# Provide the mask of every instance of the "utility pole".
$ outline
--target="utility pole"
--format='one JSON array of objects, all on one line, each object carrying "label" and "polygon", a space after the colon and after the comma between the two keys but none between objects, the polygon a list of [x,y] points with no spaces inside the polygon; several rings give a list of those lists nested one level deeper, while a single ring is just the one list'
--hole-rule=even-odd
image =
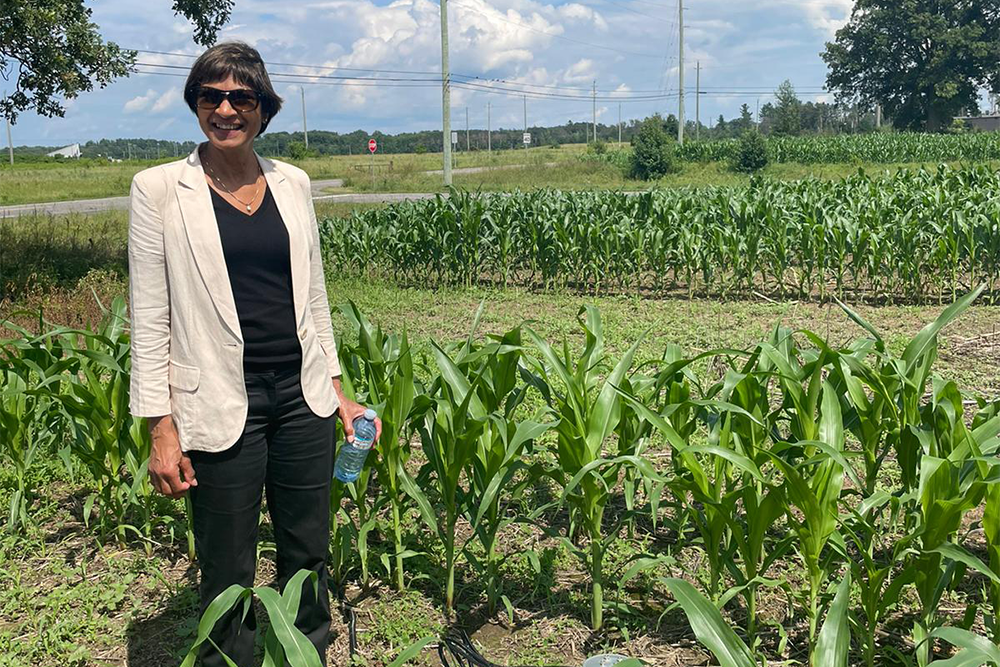
[{"label": "utility pole", "polygon": [[488,102],[487,107],[487,142],[488,152],[491,156],[491,104],[492,103]]},{"label": "utility pole", "polygon": [[622,106],[620,101],[618,107],[618,140],[619,148],[621,147],[622,139],[622,129],[621,110]]},{"label": "utility pole", "polygon": [[593,85],[592,102],[593,100],[593,138],[595,145],[598,139],[597,136],[596,109],[596,80],[594,80]]},{"label": "utility pole", "polygon": [[[526,95],[523,96],[524,120],[524,129],[523,131],[526,135],[528,130],[527,127],[526,100]],[[526,150],[527,148],[527,144],[522,142]]]},{"label": "utility pole", "polygon": [[465,109],[466,115],[466,130],[467,148],[467,152],[470,151],[469,116],[469,110],[467,105]]},{"label": "utility pole", "polygon": [[450,108],[450,82],[449,65],[447,0],[440,0],[442,62],[442,100],[443,122],[443,180],[445,186],[452,186],[451,127]]},{"label": "utility pole", "polygon": [[683,6],[683,0],[678,0],[678,4],[679,20],[678,24],[679,32],[679,90],[678,123],[678,144],[683,145],[684,140],[685,120],[685,113],[684,104],[685,100],[684,79],[684,29]]},{"label": "utility pole", "polygon": [[882,122],[882,108],[880,104],[876,104],[876,128],[881,130]]},{"label": "utility pole", "polygon": [[700,86],[700,60],[697,61],[696,78],[696,140],[700,140],[700,93],[701,95]]},{"label": "utility pole", "polygon": [[304,93],[304,86],[300,86],[302,109],[303,124],[304,144],[306,150],[309,146],[308,141],[308,136],[306,120],[306,109]]},{"label": "utility pole", "polygon": [[760,131],[760,101],[758,97],[756,101],[756,114],[757,130]]},{"label": "utility pole", "polygon": [[13,167],[14,163],[14,156],[11,131],[11,125],[8,117],[6,120],[6,126],[8,146],[9,158],[10,165]]}]

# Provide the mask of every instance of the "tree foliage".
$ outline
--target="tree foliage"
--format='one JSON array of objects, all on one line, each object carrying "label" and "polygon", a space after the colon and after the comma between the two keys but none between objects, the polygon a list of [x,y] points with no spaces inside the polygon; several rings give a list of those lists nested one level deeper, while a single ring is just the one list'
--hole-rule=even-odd
[{"label": "tree foliage", "polygon": [[965,109],[978,110],[978,95],[981,88],[1000,93],[1000,0],[964,0],[960,2],[943,2],[939,0],[856,0],[850,20],[837,34],[834,43],[828,43],[822,56],[830,68],[826,85],[837,94],[838,101],[858,102],[865,108],[880,104],[897,128],[938,130],[948,125],[950,118]]},{"label": "tree foliage", "polygon": [[[44,117],[64,116],[63,102],[97,86],[102,88],[132,71],[137,52],[103,40],[96,24],[91,21],[92,10],[85,6],[83,0],[0,0],[0,75],[14,86],[14,90],[0,99],[0,114],[14,123],[19,113],[31,110]],[[194,41],[205,46],[214,43],[218,31],[228,20],[234,0],[174,0],[173,11],[194,23]]]},{"label": "tree foliage", "polygon": [[775,122],[772,133],[778,136],[796,136],[800,134],[802,105],[790,80],[785,80],[778,88],[775,93],[777,102],[774,108]]},{"label": "tree foliage", "polygon": [[733,157],[731,165],[734,171],[751,174],[759,171],[765,168],[769,162],[767,144],[760,132],[755,129],[751,129],[744,132],[740,138],[736,152]]},{"label": "tree foliage", "polygon": [[675,170],[675,158],[673,141],[666,131],[664,120],[657,114],[644,120],[637,134],[633,137],[632,142],[633,151],[631,157],[630,170],[632,177],[644,180],[653,180],[661,177]]}]

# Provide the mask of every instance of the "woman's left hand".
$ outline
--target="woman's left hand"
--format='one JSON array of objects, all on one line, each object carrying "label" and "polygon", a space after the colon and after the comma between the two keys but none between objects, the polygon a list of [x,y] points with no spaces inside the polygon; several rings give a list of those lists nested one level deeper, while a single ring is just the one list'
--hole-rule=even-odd
[{"label": "woman's left hand", "polygon": [[[354,438],[354,433],[353,424],[354,420],[363,415],[367,408],[360,404],[347,398],[343,393],[339,377],[333,380],[334,387],[339,401],[338,413],[344,428],[346,442],[353,442]],[[381,419],[377,416],[375,420],[376,428],[376,437],[372,447],[376,445],[381,435],[382,427]]]}]

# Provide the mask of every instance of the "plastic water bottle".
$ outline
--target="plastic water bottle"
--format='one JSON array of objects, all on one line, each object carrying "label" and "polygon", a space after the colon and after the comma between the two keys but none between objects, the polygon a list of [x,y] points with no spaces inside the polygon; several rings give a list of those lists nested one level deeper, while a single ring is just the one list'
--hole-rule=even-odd
[{"label": "plastic water bottle", "polygon": [[367,409],[363,415],[355,419],[353,423],[354,431],[354,442],[344,442],[336,459],[334,475],[340,481],[346,483],[354,482],[360,475],[367,456],[374,442],[376,435],[376,426],[375,421],[377,414],[373,409]]}]

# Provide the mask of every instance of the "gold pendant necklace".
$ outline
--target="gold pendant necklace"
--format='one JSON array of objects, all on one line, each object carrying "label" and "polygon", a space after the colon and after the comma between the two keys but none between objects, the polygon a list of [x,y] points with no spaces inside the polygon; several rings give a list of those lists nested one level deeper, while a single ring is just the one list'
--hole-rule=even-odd
[{"label": "gold pendant necklace", "polygon": [[[215,183],[216,183],[238,202],[246,207],[247,213],[251,213],[253,204],[260,193],[261,187],[258,185],[253,196],[249,202],[245,202],[238,197],[222,180],[216,173],[210,164],[206,163],[203,158],[202,163],[208,170]],[[260,166],[258,162],[258,176],[260,173]]]}]

